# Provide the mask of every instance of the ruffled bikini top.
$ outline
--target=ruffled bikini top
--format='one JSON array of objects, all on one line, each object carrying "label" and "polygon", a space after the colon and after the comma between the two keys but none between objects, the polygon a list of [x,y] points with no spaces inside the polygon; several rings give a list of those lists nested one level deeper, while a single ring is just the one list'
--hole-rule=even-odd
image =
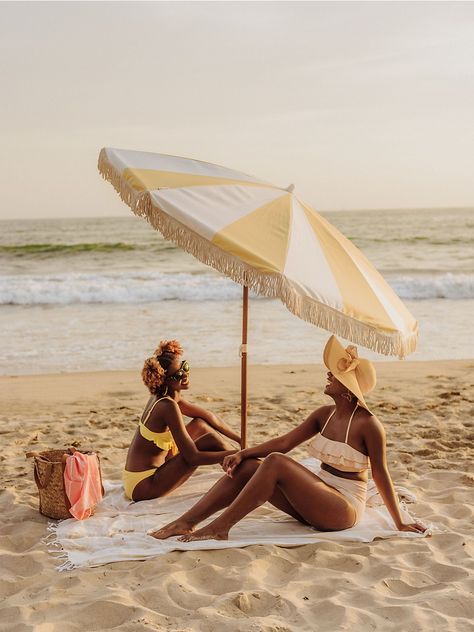
[{"label": "ruffled bikini top", "polygon": [[149,418],[156,404],[167,397],[163,397],[156,400],[150,408],[144,420],[140,420],[139,425],[139,429],[140,433],[143,438],[152,442],[159,448],[165,451],[172,451],[174,456],[178,451],[174,438],[170,430],[159,433],[152,431],[145,425]]},{"label": "ruffled bikini top", "polygon": [[308,453],[322,462],[339,470],[349,472],[361,472],[369,468],[369,457],[351,446],[347,443],[352,420],[357,409],[357,404],[349,420],[345,438],[345,442],[337,441],[327,438],[322,434],[335,412],[335,410],[330,414],[323,428],[308,446]]}]

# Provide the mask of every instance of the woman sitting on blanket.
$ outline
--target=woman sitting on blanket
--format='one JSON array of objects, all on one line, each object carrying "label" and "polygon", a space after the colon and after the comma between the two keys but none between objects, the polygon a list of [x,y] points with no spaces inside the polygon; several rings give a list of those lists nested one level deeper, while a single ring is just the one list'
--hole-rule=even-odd
[{"label": "woman sitting on blanket", "polygon": [[[224,458],[237,452],[221,435],[240,443],[240,437],[212,413],[181,398],[181,391],[189,389],[189,363],[182,359],[183,349],[176,340],[161,342],[154,355],[146,360],[142,372],[142,377],[151,394],[128,451],[123,478],[125,494],[133,501],[146,500],[163,496],[179,486],[190,477],[199,465],[222,463]],[[183,416],[193,418],[186,425]]]},{"label": "woman sitting on blanket", "polygon": [[[247,514],[267,501],[296,519],[321,531],[345,530],[354,526],[361,518],[365,508],[369,461],[373,477],[382,498],[398,529],[402,531],[424,532],[426,528],[420,523],[404,524],[386,461],[385,433],[381,422],[370,412],[363,396],[374,388],[376,380],[375,369],[370,361],[358,358],[356,347],[350,346],[345,350],[333,335],[325,346],[324,361],[328,369],[328,381],[324,392],[334,400],[334,404],[318,408],[300,425],[285,435],[228,456],[223,460],[223,467],[227,474],[218,481],[197,504],[175,521],[150,534],[159,539],[181,534],[180,540],[227,539],[229,530]],[[321,461],[321,469],[315,474],[284,454],[313,437],[308,451]],[[201,529],[194,531],[196,525],[224,507],[223,513]]]}]

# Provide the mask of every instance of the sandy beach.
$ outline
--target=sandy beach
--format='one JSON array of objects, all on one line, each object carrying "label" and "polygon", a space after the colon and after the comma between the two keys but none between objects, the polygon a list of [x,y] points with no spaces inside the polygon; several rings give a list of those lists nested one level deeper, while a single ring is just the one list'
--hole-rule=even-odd
[{"label": "sandy beach", "polygon": [[[473,102],[474,2],[207,2],[116,2],[0,2],[1,79],[0,216],[0,632],[474,632],[474,337],[471,333],[474,296]],[[211,411],[240,433],[240,356],[248,346],[248,447],[290,432],[321,406],[335,403],[323,390],[328,382],[322,354],[331,333],[375,365],[378,380],[366,403],[386,428],[388,463],[404,524],[423,523],[402,532],[376,447],[381,434],[364,435],[365,447],[346,430],[347,446],[337,445],[344,434],[322,432],[321,452],[302,444],[288,455],[323,479],[319,458],[348,470],[365,472],[368,455],[395,522],[371,479],[338,483],[354,492],[355,521],[333,522],[332,503],[315,500],[301,477],[288,479],[267,462],[258,479],[293,485],[298,521],[266,502],[213,540],[150,536],[186,512],[224,473],[220,465],[203,466],[168,496],[134,503],[123,492],[122,476],[128,451],[150,394],[140,378],[144,361],[154,356],[170,381],[189,372],[155,351],[162,341],[179,340],[191,371],[186,399]],[[41,514],[32,452],[73,448],[99,454],[106,495],[89,519],[56,521]],[[327,366],[359,399],[372,376],[350,348]],[[150,452],[131,456],[128,469],[147,471],[155,445],[170,441],[165,428],[142,429],[134,448]],[[151,391],[162,387],[160,367],[148,362]],[[347,423],[370,423],[353,403]],[[269,498],[264,485],[254,484],[251,498]],[[97,475],[89,477],[89,492],[102,495]],[[352,526],[342,531],[318,531],[313,525]],[[78,454],[68,469],[94,461]],[[315,518],[304,511],[323,507],[328,514]],[[135,493],[148,497],[146,481]]]},{"label": "sandy beach", "polygon": [[[104,478],[119,480],[128,444],[147,394],[136,372],[112,372],[0,377],[2,430],[1,507],[2,533],[0,555],[2,571],[1,588],[0,629],[15,632],[33,630],[40,632],[84,630],[262,631],[337,630],[471,630],[473,614],[472,579],[473,466],[473,361],[378,363],[378,386],[369,401],[387,429],[389,462],[393,479],[417,494],[416,516],[438,528],[432,537],[418,540],[381,540],[368,544],[324,543],[291,548],[261,545],[220,551],[173,552],[147,561],[123,562],[59,573],[56,561],[41,540],[46,536],[48,519],[39,514],[31,462],[24,459],[26,450],[72,445],[101,451]],[[252,444],[289,429],[326,398],[320,394],[324,371],[322,366],[252,366],[250,370],[250,440]],[[190,398],[215,411],[235,427],[239,427],[239,368],[193,370]],[[306,456],[303,446],[291,454],[297,458]]]}]

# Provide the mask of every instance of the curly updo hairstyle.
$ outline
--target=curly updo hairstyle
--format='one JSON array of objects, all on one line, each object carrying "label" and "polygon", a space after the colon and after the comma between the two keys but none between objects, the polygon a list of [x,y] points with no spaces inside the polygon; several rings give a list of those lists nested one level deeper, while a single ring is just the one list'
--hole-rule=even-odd
[{"label": "curly updo hairstyle", "polygon": [[171,340],[167,341],[161,341],[159,345],[152,356],[146,359],[141,374],[144,383],[152,395],[158,395],[162,393],[166,377],[166,371],[175,358],[183,354],[183,348],[177,340]]}]

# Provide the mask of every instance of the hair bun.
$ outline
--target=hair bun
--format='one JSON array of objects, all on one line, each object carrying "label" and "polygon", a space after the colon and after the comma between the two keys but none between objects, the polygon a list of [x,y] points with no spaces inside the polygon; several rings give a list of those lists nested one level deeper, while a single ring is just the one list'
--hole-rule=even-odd
[{"label": "hair bun", "polygon": [[182,355],[184,350],[178,340],[172,339],[174,340],[162,340],[157,348],[154,353],[155,355],[159,357],[165,354],[174,355]]},{"label": "hair bun", "polygon": [[165,381],[166,373],[165,369],[161,365],[155,356],[146,359],[141,373],[143,382],[150,392],[152,394],[157,394],[160,388]]},{"label": "hair bun", "polygon": [[165,381],[166,377],[166,370],[172,362],[171,356],[179,356],[183,354],[183,349],[178,340],[162,340],[152,356],[146,359],[142,371],[142,380],[152,394],[157,394]]}]

